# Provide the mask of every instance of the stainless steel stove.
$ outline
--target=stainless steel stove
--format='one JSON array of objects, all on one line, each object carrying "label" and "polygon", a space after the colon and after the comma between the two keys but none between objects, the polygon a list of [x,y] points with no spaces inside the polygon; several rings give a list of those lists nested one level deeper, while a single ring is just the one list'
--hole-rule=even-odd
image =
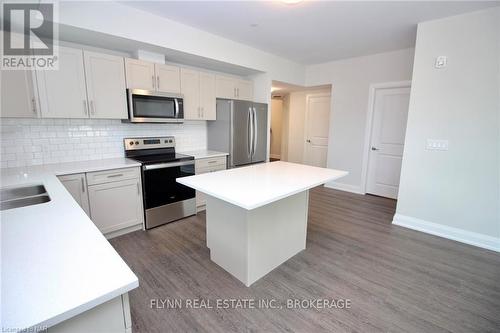
[{"label": "stainless steel stove", "polygon": [[188,216],[196,214],[195,190],[176,182],[176,178],[194,175],[195,171],[194,157],[175,153],[175,138],[171,136],[166,137],[154,137],[128,138],[124,139],[125,151],[125,156],[142,163],[142,169],[143,198],[145,213],[145,224],[147,230]]}]

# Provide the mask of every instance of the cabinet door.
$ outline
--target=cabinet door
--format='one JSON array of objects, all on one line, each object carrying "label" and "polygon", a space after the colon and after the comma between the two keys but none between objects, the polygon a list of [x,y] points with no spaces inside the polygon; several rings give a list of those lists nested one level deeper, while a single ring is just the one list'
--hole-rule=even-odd
[{"label": "cabinet door", "polygon": [[90,108],[90,118],[113,119],[124,119],[128,118],[127,109],[124,59],[120,57],[92,52],[84,51],[85,69],[88,99]]},{"label": "cabinet door", "polygon": [[200,104],[202,119],[205,120],[216,120],[216,105],[215,82],[215,75],[208,73],[200,72]]},{"label": "cabinet door", "polygon": [[181,92],[184,96],[184,118],[187,119],[196,120],[201,119],[201,112],[199,104],[200,99],[199,76],[199,72],[194,70],[189,69],[181,68]]},{"label": "cabinet door", "polygon": [[40,98],[41,113],[43,118],[88,118],[88,107],[85,80],[83,54],[83,50],[64,47],[59,47],[59,70],[45,70],[36,72],[38,89]]},{"label": "cabinet door", "polygon": [[12,117],[35,118],[39,117],[38,99],[35,92],[33,73],[32,71],[18,70],[0,70],[0,81],[1,95],[0,97],[1,107],[0,117]]},{"label": "cabinet door", "polygon": [[81,173],[82,174],[76,174],[60,176],[58,178],[71,195],[90,218],[89,200],[87,190],[87,185],[86,181],[85,174]]},{"label": "cabinet door", "polygon": [[236,81],[234,78],[220,75],[216,75],[216,97],[219,98],[232,99],[236,98]]},{"label": "cabinet door", "polygon": [[152,63],[140,60],[127,58],[125,60],[126,78],[126,82],[127,88],[134,88],[148,90],[153,90],[156,88],[155,65]]},{"label": "cabinet door", "polygon": [[139,224],[143,224],[143,212],[140,191],[140,179],[127,180],[102,184],[96,185],[92,185],[88,187],[90,209],[92,220],[103,234],[111,232]]},{"label": "cabinet door", "polygon": [[156,89],[159,91],[173,93],[181,93],[180,80],[180,68],[175,66],[165,65],[159,64],[155,64],[155,70],[157,81]]},{"label": "cabinet door", "polygon": [[242,100],[252,101],[253,99],[253,81],[245,80],[238,80],[236,81],[237,95],[237,99]]}]

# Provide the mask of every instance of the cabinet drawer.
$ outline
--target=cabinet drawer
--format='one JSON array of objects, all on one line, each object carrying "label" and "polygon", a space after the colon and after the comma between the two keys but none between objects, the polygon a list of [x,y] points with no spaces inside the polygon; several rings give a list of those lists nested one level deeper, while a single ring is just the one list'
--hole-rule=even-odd
[{"label": "cabinet drawer", "polygon": [[220,165],[214,165],[207,167],[200,168],[196,168],[195,171],[196,174],[200,174],[212,172],[223,170],[227,170],[226,169],[225,163],[224,165],[218,164]]},{"label": "cabinet drawer", "polygon": [[196,170],[201,169],[208,169],[217,168],[217,170],[222,170],[218,167],[223,166],[223,169],[227,168],[226,167],[226,160],[227,160],[226,156],[219,156],[221,157],[216,157],[199,159],[195,160],[195,164]]},{"label": "cabinet drawer", "polygon": [[140,168],[135,167],[131,168],[115,169],[110,170],[94,172],[87,173],[87,181],[88,185],[92,185],[112,182],[124,180],[129,179],[139,178],[140,174],[139,169]]}]

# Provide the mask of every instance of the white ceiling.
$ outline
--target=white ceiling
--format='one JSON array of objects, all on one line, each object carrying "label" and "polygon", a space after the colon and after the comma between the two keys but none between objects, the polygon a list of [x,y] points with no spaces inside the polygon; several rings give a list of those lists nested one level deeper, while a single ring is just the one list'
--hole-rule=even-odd
[{"label": "white ceiling", "polygon": [[488,7],[500,5],[500,1],[416,1],[410,2],[388,1],[304,1],[294,5],[288,5],[279,1],[125,1],[124,4],[204,30],[304,64],[311,64],[405,48],[414,46],[417,22],[425,21],[455,15]]}]

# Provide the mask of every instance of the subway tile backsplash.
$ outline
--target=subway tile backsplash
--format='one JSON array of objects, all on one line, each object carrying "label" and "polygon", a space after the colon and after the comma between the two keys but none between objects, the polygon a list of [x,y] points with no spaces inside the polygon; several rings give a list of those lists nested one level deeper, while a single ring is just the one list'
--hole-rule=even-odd
[{"label": "subway tile backsplash", "polygon": [[119,120],[83,119],[42,119],[0,118],[1,143],[0,168],[13,167],[75,161],[120,157],[124,156],[123,138],[130,137],[153,136],[164,136],[171,135],[176,137],[176,147],[178,151],[206,149],[206,121],[187,121],[182,124],[135,124],[123,123]]}]

